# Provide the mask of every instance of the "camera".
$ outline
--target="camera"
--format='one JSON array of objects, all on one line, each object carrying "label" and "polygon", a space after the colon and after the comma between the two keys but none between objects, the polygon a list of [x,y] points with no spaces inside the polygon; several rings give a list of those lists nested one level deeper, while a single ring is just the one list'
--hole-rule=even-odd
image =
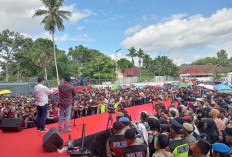
[{"label": "camera", "polygon": [[113,105],[111,104],[109,104],[107,110],[107,112],[111,114],[114,113],[115,113],[115,109]]}]

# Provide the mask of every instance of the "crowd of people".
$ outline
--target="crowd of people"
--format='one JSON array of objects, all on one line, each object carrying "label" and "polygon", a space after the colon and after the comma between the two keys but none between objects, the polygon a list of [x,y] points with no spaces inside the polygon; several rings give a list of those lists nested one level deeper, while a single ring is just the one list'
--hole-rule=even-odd
[{"label": "crowd of people", "polygon": [[[106,112],[112,107],[119,111],[117,114],[117,121],[113,125],[114,135],[108,138],[106,150],[109,157],[114,156],[118,157],[125,156],[152,156],[156,157],[169,156],[181,157],[188,156],[208,156],[212,155],[216,157],[222,157],[231,155],[232,137],[232,94],[225,94],[212,90],[207,89],[197,85],[201,82],[196,82],[191,86],[180,88],[174,85],[166,84],[161,88],[153,86],[147,86],[140,88],[132,85],[124,90],[111,90],[111,88],[93,88],[87,91],[76,91],[72,103],[71,118],[78,118],[95,114]],[[36,101],[32,94],[27,97],[20,95],[16,97],[4,95],[0,97],[0,115],[4,118],[24,118],[27,128],[35,127],[38,114],[38,106],[36,109]],[[154,111],[155,109],[157,114],[153,115],[142,111],[140,121],[134,122],[130,120],[125,108],[140,105],[153,102]],[[48,107],[46,119],[46,124],[58,122],[59,117],[59,95],[50,94],[48,98]],[[171,104],[167,109],[162,101],[171,101]]]}]

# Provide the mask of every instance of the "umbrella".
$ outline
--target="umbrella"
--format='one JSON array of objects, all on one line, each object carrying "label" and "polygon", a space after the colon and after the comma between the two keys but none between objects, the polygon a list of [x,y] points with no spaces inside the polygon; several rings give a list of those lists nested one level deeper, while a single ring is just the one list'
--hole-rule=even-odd
[{"label": "umbrella", "polygon": [[197,85],[200,87],[204,87],[206,85],[202,84]]},{"label": "umbrella", "polygon": [[0,90],[0,94],[9,94],[13,92],[9,90],[2,90],[1,92]]},{"label": "umbrella", "polygon": [[223,81],[223,85],[232,86],[232,83],[228,81],[224,82]]},{"label": "umbrella", "polygon": [[232,92],[232,90],[219,90],[218,93],[220,93],[231,94]]},{"label": "umbrella", "polygon": [[229,86],[225,85],[218,85],[216,88],[216,90],[232,90]]},{"label": "umbrella", "polygon": [[215,90],[215,87],[212,85],[204,85],[204,88],[212,90]]},{"label": "umbrella", "polygon": [[187,83],[180,83],[179,82],[178,87],[188,87]]},{"label": "umbrella", "polygon": [[194,84],[192,82],[188,82],[187,84],[188,86],[192,86]]},{"label": "umbrella", "polygon": [[141,86],[137,86],[140,88],[144,88],[144,85],[139,85]]},{"label": "umbrella", "polygon": [[176,86],[179,84],[176,82],[172,82],[171,85]]},{"label": "umbrella", "polygon": [[116,90],[122,90],[127,89],[123,86],[119,85],[116,85],[111,89]]},{"label": "umbrella", "polygon": [[163,86],[159,86],[158,89],[164,89],[164,87]]}]

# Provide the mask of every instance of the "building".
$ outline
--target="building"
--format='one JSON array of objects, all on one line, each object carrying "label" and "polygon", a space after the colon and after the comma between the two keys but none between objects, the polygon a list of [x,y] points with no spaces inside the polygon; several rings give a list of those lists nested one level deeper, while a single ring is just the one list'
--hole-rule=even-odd
[{"label": "building", "polygon": [[[180,78],[182,79],[186,79],[195,78],[202,81],[208,81],[212,80],[212,76],[216,71],[220,72],[228,70],[232,70],[232,67],[223,67],[220,65],[188,65],[184,66],[179,66],[179,70]],[[224,79],[227,80],[227,77]],[[230,79],[229,81],[231,81]]]}]

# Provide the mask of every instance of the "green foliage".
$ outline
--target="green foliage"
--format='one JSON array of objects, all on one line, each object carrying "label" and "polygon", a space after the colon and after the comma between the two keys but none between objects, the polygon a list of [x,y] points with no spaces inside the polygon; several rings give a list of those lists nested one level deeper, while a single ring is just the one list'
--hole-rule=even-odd
[{"label": "green foliage", "polygon": [[222,74],[221,72],[220,74],[220,72],[216,70],[213,74],[212,77],[214,81],[218,81],[219,80],[223,77]]},{"label": "green foliage", "polygon": [[120,69],[123,74],[125,74],[125,72],[127,68],[131,68],[132,66],[131,62],[125,58],[121,58],[121,59],[117,61],[118,68]]},{"label": "green foliage", "polygon": [[134,47],[131,47],[129,50],[128,48],[129,54],[126,55],[132,58],[131,64],[132,62],[133,67],[134,65],[134,57],[138,56],[137,55],[136,50]]},{"label": "green foliage", "polygon": [[9,65],[13,60],[14,62],[15,56],[18,52],[23,51],[28,48],[28,46],[27,44],[33,40],[26,38],[22,35],[21,34],[16,32],[16,33],[7,29],[5,30],[3,30],[0,34],[0,54],[2,59],[4,59],[1,62],[1,66],[4,67],[5,73],[5,77],[6,75],[5,81],[8,82],[9,69]]},{"label": "green foliage", "polygon": [[141,59],[142,59],[144,55],[144,51],[140,48],[137,52],[136,56],[139,58],[139,68],[141,64]]},{"label": "green foliage", "polygon": [[228,66],[230,66],[232,64],[231,60],[232,62],[232,58],[230,58],[229,60],[228,55],[225,50],[219,50],[221,51],[217,52],[217,57],[208,57],[201,59],[195,61],[190,64],[195,65],[216,65],[218,64],[225,67]]},{"label": "green foliage", "polygon": [[173,62],[173,61],[166,56],[159,56],[155,58],[152,62],[153,63],[152,67],[154,71],[156,76],[163,76],[167,75],[175,77],[179,75],[178,72],[179,69],[178,68]]},{"label": "green foliage", "polygon": [[33,18],[39,16],[46,16],[42,19],[41,24],[44,24],[44,29],[48,31],[52,34],[56,29],[56,28],[60,31],[64,30],[63,19],[68,20],[68,16],[71,16],[71,12],[62,10],[60,8],[64,6],[64,0],[42,0],[42,2],[44,5],[46,9],[37,9],[34,14],[33,17]]}]

